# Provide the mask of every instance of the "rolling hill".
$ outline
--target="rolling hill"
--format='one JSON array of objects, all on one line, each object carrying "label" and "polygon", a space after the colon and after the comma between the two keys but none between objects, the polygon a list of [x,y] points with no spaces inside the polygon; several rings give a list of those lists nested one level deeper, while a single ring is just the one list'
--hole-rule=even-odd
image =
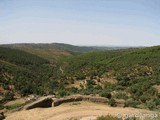
[{"label": "rolling hill", "polygon": [[64,51],[77,52],[82,53],[95,51],[99,50],[93,47],[89,47],[85,46],[87,47],[81,46],[77,46],[68,44],[60,43],[47,43],[49,44],[45,43],[47,44],[43,43],[36,44],[30,43],[24,43],[20,44],[11,44],[1,45],[5,47],[18,48],[26,48],[26,47],[30,48],[34,48],[47,49],[53,49],[51,48],[58,49]]},{"label": "rolling hill", "polygon": [[[49,88],[47,87],[50,83],[50,85],[56,83],[53,79],[53,75],[55,78],[57,73],[58,76],[58,72],[56,64],[52,63],[51,63],[46,59],[40,57],[30,53],[25,52],[25,51],[8,48],[6,48],[0,47],[0,74],[1,100],[1,104],[5,103],[6,101],[14,99],[15,96],[16,98],[16,95],[25,96],[29,94],[44,94],[44,91],[50,91],[46,90]],[[48,82],[51,81],[53,82]]]},{"label": "rolling hill", "polygon": [[11,48],[20,49],[34,54],[39,55],[43,57],[49,58],[50,59],[54,59],[60,56],[67,56],[71,54],[83,53],[90,52],[100,51],[111,50],[116,50],[123,49],[134,48],[132,47],[118,47],[114,46],[116,47],[102,46],[77,46],[68,44],[60,43],[53,43],[47,44],[43,43],[39,44],[28,43],[26,43],[21,44],[10,44],[0,45],[3,47],[7,47]]},{"label": "rolling hill", "polygon": [[[22,46],[9,45],[6,49],[6,46],[0,47],[0,72],[1,96],[1,106],[5,102],[12,99],[17,95],[25,96],[31,94],[44,95],[51,94],[55,94],[60,97],[72,94],[93,94],[102,96],[110,99],[109,104],[114,106],[114,100],[124,100],[126,106],[142,108],[153,110],[160,110],[160,104],[159,100],[160,94],[159,90],[160,82],[160,76],[159,74],[160,70],[159,65],[160,67],[160,46],[150,47],[146,48],[128,49],[119,50],[103,51],[80,53],[69,52],[58,48],[47,47],[42,47],[35,45],[35,46],[29,44]],[[65,55],[58,52],[59,56],[53,52],[47,52],[48,48],[52,51],[56,50],[63,51]]]},{"label": "rolling hill", "polygon": [[8,48],[12,48],[17,49],[28,52],[30,53],[41,57],[47,59],[52,62],[56,62],[56,58],[57,59],[60,57],[65,56],[69,56],[73,54],[72,52],[68,50],[69,51],[64,50],[60,48],[56,47],[56,44],[10,44],[8,45],[0,45],[3,47]]}]

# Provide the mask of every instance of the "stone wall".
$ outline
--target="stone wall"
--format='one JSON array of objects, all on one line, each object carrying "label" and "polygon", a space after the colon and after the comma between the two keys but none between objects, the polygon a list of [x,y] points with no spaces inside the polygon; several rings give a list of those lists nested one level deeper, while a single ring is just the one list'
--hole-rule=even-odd
[{"label": "stone wall", "polygon": [[[25,106],[24,107],[25,110],[27,110],[39,107],[47,108],[48,107],[57,106],[63,103],[71,102],[82,101],[87,101],[99,103],[106,103],[110,100],[108,98],[102,97],[82,95],[72,95],[74,96],[69,96],[62,98],[55,98],[55,96],[47,96],[40,99],[32,103]],[[124,101],[116,101],[115,104],[120,107],[124,107]]]},{"label": "stone wall", "polygon": [[85,96],[80,95],[76,96],[69,96],[64,98],[56,99],[57,100],[53,101],[53,105],[51,106],[57,106],[63,103],[71,102],[80,101],[89,101],[94,102],[107,103],[108,101],[108,99],[103,97],[89,96]]},{"label": "stone wall", "polygon": [[52,107],[52,104],[54,100],[55,96],[45,96],[47,97],[43,97],[32,103],[25,106],[24,107],[23,109],[27,110],[39,107],[45,108],[50,107]]}]

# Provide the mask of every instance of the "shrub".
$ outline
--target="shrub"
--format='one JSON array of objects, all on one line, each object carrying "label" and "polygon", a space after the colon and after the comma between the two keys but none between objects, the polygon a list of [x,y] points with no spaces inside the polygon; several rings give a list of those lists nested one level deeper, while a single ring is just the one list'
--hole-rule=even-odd
[{"label": "shrub", "polygon": [[74,87],[71,87],[69,90],[70,93],[72,93],[76,94],[78,91],[78,89]]},{"label": "shrub", "polygon": [[10,92],[8,92],[5,94],[5,98],[3,98],[7,101],[10,100],[14,100],[14,93]]},{"label": "shrub", "polygon": [[0,104],[0,110],[4,109],[4,106]]},{"label": "shrub", "polygon": [[119,92],[115,94],[115,98],[120,99],[128,99],[128,95],[127,97],[126,93],[122,92]]},{"label": "shrub", "polygon": [[86,80],[87,84],[87,86],[94,85],[96,85],[95,81],[93,80]]},{"label": "shrub", "polygon": [[68,92],[69,91],[64,90],[60,90],[59,92],[59,96],[62,97],[70,95]]},{"label": "shrub", "polygon": [[155,101],[151,100],[146,102],[147,106],[150,110],[154,110],[155,107],[156,109],[156,105]]},{"label": "shrub", "polygon": [[113,98],[109,100],[108,103],[110,106],[115,107],[116,107],[116,102]]},{"label": "shrub", "polygon": [[147,95],[144,95],[140,96],[139,100],[140,99],[142,103],[144,103],[148,100],[150,99]]},{"label": "shrub", "polygon": [[107,92],[102,92],[101,96],[104,97],[108,98],[109,100],[112,96],[111,93]]},{"label": "shrub", "polygon": [[107,82],[105,82],[104,85],[104,89],[112,89],[112,87],[113,87],[111,83]]},{"label": "shrub", "polygon": [[140,103],[132,98],[128,99],[125,101],[125,106],[128,107],[135,107],[140,104]]},{"label": "shrub", "polygon": [[137,105],[136,107],[142,109],[147,109],[147,106],[144,104],[139,104],[141,105]]},{"label": "shrub", "polygon": [[91,89],[84,89],[83,93],[86,95],[88,95],[93,94],[93,90]]},{"label": "shrub", "polygon": [[118,85],[114,88],[117,90],[125,90],[126,88],[122,86]]},{"label": "shrub", "polygon": [[98,120],[123,120],[120,118],[114,117],[110,115],[106,115],[108,116],[101,116],[96,119]]}]

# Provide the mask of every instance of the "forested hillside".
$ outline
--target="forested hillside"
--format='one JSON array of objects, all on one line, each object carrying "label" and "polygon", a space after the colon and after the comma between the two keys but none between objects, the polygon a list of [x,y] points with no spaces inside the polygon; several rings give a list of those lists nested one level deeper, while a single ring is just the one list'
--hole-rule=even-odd
[{"label": "forested hillside", "polygon": [[1,96],[1,104],[8,100],[14,99],[18,95],[25,96],[31,94],[44,95],[51,94],[55,94],[60,97],[72,94],[93,94],[102,96],[106,97],[110,99],[109,104],[114,106],[114,100],[123,100],[126,106],[151,109],[152,110],[160,110],[160,104],[159,100],[160,94],[160,90],[158,89],[160,85],[160,74],[159,76],[160,68],[160,46],[145,48],[137,49],[133,49],[117,50],[98,52],[92,52],[77,54],[72,53],[66,56],[61,55],[53,61],[49,58],[43,55],[36,55],[21,49],[22,50],[0,47],[0,74]]},{"label": "forested hillside", "polygon": [[45,94],[49,94],[50,91],[47,89],[51,89],[53,90],[55,88],[51,88],[53,83],[54,85],[55,83],[53,76],[56,77],[56,75],[58,72],[57,67],[53,62],[52,64],[47,60],[45,59],[29,53],[19,50],[7,48],[2,48],[1,46],[0,51],[0,75],[1,99],[1,103],[3,103],[6,101],[14,99],[16,96],[17,95],[25,96],[31,94],[37,94],[41,95]]},{"label": "forested hillside", "polygon": [[42,57],[49,60],[51,62],[56,62],[56,60],[60,57],[64,56],[68,56],[72,55],[72,52],[71,51],[67,51],[62,49],[60,49],[54,45],[57,45],[55,44],[10,44],[8,45],[0,45],[3,47],[18,49],[24,51],[25,51],[38,56],[41,57]]},{"label": "forested hillside", "polygon": [[145,48],[141,49],[137,49],[119,50],[103,52],[88,53],[75,56],[66,58],[61,60],[64,64],[64,70],[67,77],[65,81],[70,81],[70,83],[74,83],[76,81],[84,81],[88,83],[83,84],[82,82],[78,82],[80,83],[81,92],[85,94],[100,94],[101,96],[105,96],[112,99],[111,100],[113,103],[114,99],[124,99],[126,103],[126,106],[154,109],[159,109],[160,105],[159,99],[160,95],[158,87],[156,87],[160,85],[160,74],[159,76],[160,68],[160,46]]}]

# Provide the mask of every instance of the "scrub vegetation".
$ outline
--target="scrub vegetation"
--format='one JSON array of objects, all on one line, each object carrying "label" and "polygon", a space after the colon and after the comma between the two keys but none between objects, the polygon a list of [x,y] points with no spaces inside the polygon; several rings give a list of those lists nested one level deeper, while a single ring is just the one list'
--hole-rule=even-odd
[{"label": "scrub vegetation", "polygon": [[70,54],[66,56],[59,56],[51,62],[51,57],[47,57],[39,52],[33,53],[35,47],[32,47],[32,51],[28,51],[14,47],[15,48],[8,47],[0,47],[0,88],[2,92],[0,93],[1,99],[0,103],[2,109],[4,103],[11,100],[15,99],[16,95],[25,96],[32,94],[40,95],[44,95],[55,94],[60,97],[61,97],[73,94],[83,94],[88,95],[92,94],[102,96],[110,99],[109,104],[114,107],[114,101],[118,99],[124,99],[126,107],[131,106],[129,107],[143,108],[153,110],[160,110],[160,93],[156,86],[160,86],[160,46],[144,48],[128,49],[118,50],[102,51],[82,53],[75,53],[72,51],[66,51]]}]

